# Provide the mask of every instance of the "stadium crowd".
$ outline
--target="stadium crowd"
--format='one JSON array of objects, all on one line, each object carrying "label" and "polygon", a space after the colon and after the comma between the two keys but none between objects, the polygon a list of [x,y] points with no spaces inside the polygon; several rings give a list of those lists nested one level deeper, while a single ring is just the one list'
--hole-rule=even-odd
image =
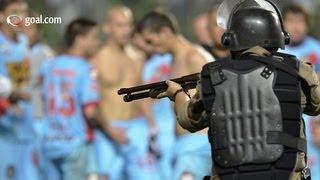
[{"label": "stadium crowd", "polygon": [[[21,25],[13,26],[6,22],[6,17],[15,14],[24,17],[34,15],[23,0],[0,0],[0,173],[0,179],[31,180],[46,179],[59,180],[79,180],[83,179],[102,180],[108,179],[113,180],[125,179],[134,180],[158,180],[201,179],[211,173],[211,152],[206,129],[193,134],[185,130],[176,123],[172,105],[169,99],[145,99],[141,101],[126,103],[116,93],[121,88],[161,81],[199,72],[204,64],[219,59],[226,59],[230,56],[229,52],[220,42],[224,30],[217,25],[217,7],[211,7],[210,11],[200,14],[192,23],[197,42],[191,42],[180,33],[178,23],[174,16],[169,12],[159,9],[147,13],[143,18],[136,22],[131,10],[127,7],[119,5],[108,9],[103,23],[80,17],[71,21],[65,30],[63,52],[57,53],[45,43],[38,25],[25,26]],[[311,24],[309,12],[299,4],[292,4],[283,9],[284,26],[291,36],[291,43],[283,52],[294,54],[300,59],[312,63],[320,76],[320,42],[307,34]],[[305,116],[308,145],[308,164],[311,169],[313,179],[320,180],[320,119]],[[107,40],[103,43],[99,38],[100,26]]]}]

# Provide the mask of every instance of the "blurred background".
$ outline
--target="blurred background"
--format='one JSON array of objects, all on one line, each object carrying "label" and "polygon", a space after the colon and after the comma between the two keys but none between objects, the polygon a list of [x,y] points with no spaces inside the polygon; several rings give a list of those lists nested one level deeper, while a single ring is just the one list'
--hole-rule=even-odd
[{"label": "blurred background", "polygon": [[[196,16],[209,10],[214,5],[221,3],[223,0],[133,0],[94,0],[90,1],[84,0],[28,0],[29,8],[44,16],[55,16],[62,17],[62,26],[43,25],[42,29],[44,34],[44,38],[54,49],[59,50],[59,45],[61,41],[62,33],[66,25],[74,18],[80,16],[86,17],[101,22],[103,19],[107,8],[117,4],[124,4],[132,9],[136,20],[138,20],[149,11],[159,7],[169,10],[177,17],[180,27],[181,32],[189,39],[194,41],[195,38],[192,32],[192,21]],[[320,17],[320,0],[274,0],[279,6],[281,8],[291,3],[295,3],[296,2],[301,3],[309,10],[313,17]],[[313,18],[310,34],[315,37],[320,38],[320,32],[318,27],[320,27],[320,18]]]},{"label": "blurred background", "polygon": [[[67,25],[73,20],[78,17],[84,17],[96,21],[100,27],[99,30],[100,44],[104,43],[106,39],[105,35],[101,30],[104,23],[105,16],[108,9],[116,5],[124,5],[129,7],[133,12],[134,18],[136,22],[149,12],[157,8],[163,9],[171,12],[176,16],[179,24],[179,29],[183,36],[187,39],[196,44],[205,45],[210,45],[208,52],[213,54],[214,49],[222,50],[213,42],[214,38],[205,36],[203,31],[197,32],[194,21],[199,15],[207,13],[214,7],[219,5],[223,0],[89,0],[26,0],[31,11],[35,12],[32,16],[42,15],[44,17],[61,17],[63,24],[40,24],[29,29],[25,32],[30,41],[36,39],[33,43],[28,44],[25,39],[19,40],[6,36],[4,32],[10,35],[11,29],[5,26],[5,24],[0,24],[0,76],[1,74],[1,68],[2,62],[7,62],[13,64],[12,69],[18,72],[15,74],[27,74],[33,81],[30,83],[33,88],[31,92],[32,105],[28,102],[26,106],[9,107],[11,105],[2,103],[7,101],[6,96],[2,102],[0,97],[0,154],[4,157],[8,157],[10,163],[5,163],[3,159],[0,162],[0,180],[4,179],[4,175],[8,179],[18,179],[16,180],[32,179],[30,167],[34,168],[34,174],[38,175],[38,170],[41,171],[41,179],[47,179],[47,174],[53,173],[42,169],[55,169],[42,162],[44,151],[39,147],[43,142],[39,140],[46,130],[44,114],[41,113],[43,104],[41,102],[40,89],[47,94],[46,89],[41,89],[42,76],[47,65],[54,62],[49,61],[56,55],[59,56],[62,51],[66,50],[63,41],[63,34]],[[296,55],[300,59],[307,60],[315,65],[319,78],[320,76],[320,18],[320,0],[273,0],[281,9],[291,4],[298,3],[304,6],[311,16],[310,29],[308,18],[304,16],[304,12],[290,12],[294,14],[302,15],[302,23],[300,23],[300,30],[296,19],[291,20],[288,18],[286,25],[303,38],[292,38],[292,47],[287,45],[286,50],[287,53]],[[178,163],[177,157],[171,156],[173,150],[171,146],[176,146],[176,154],[180,155],[183,149],[191,155],[195,154],[193,151],[188,152],[188,148],[194,146],[186,143],[188,146],[181,145],[176,139],[174,130],[167,127],[176,122],[172,109],[171,103],[168,99],[167,102],[160,101],[151,106],[157,106],[159,112],[153,116],[162,118],[172,120],[159,129],[165,129],[164,134],[172,133],[172,144],[168,143],[168,138],[159,139],[170,145],[168,152],[164,152],[163,159],[167,158],[171,161],[165,162],[170,165],[170,168],[166,167],[162,169],[177,170],[181,170],[178,168],[172,168],[171,166]],[[308,142],[308,164],[312,171],[313,179],[320,180],[320,117],[312,118],[305,116],[306,131]],[[145,53],[143,64],[144,71],[141,73],[144,82],[152,81],[153,76],[158,76],[158,70],[163,70],[166,72],[159,71],[161,80],[168,79],[170,74],[166,71],[166,67],[170,69],[173,63],[171,54],[167,54],[163,56],[156,54],[149,54]],[[158,144],[154,145],[154,139],[149,138],[149,134],[142,135],[140,130],[136,134],[139,138],[144,136],[148,138],[148,151],[158,148]],[[96,152],[96,149],[91,149],[89,155],[104,155],[110,152],[103,150]],[[181,161],[182,167],[188,162],[197,167],[197,163],[192,159],[186,159],[185,161]],[[24,110],[21,116],[15,121],[16,116],[20,111],[14,112],[20,108]],[[205,161],[199,162],[208,166],[207,160],[211,162],[210,157],[204,157]],[[7,133],[13,137],[17,136],[19,141],[12,140],[8,138]],[[18,170],[23,172],[20,178],[13,178],[15,174],[19,174]],[[6,111],[1,112],[3,106],[9,109],[9,112],[13,111],[12,115]],[[201,42],[201,35],[203,35],[209,43],[205,42]],[[146,164],[151,163],[148,155],[146,162],[140,162]],[[21,119],[30,117],[30,121],[20,121]],[[34,112],[29,111],[29,106],[33,106]],[[36,133],[36,137],[31,136],[35,128]],[[203,24],[200,23],[198,28],[203,30]],[[208,24],[205,25],[204,31],[208,31]],[[38,28],[43,38],[38,37]],[[21,101],[30,101],[22,96]],[[191,142],[197,142],[199,139],[191,139]],[[113,166],[115,162],[107,162],[109,169],[109,163]],[[19,168],[15,169],[13,165],[19,164]],[[57,168],[58,173],[62,174],[62,170]],[[62,164],[59,158],[56,164]],[[0,93],[4,86],[0,85]],[[207,153],[211,155],[211,151],[207,149]],[[307,34],[314,38],[310,38],[304,33],[309,33]],[[205,17],[206,24],[208,21],[208,17]],[[103,56],[103,60],[110,56]],[[26,69],[20,69],[19,63],[21,63],[21,67]],[[207,133],[204,138],[207,142]],[[150,132],[155,129],[149,128]],[[86,48],[91,47],[91,45],[87,45]],[[105,136],[103,133],[103,138],[108,139]],[[158,155],[156,151],[152,154]],[[89,42],[85,40],[85,45]],[[155,148],[149,148],[153,145]],[[14,163],[10,162],[12,158]],[[22,56],[16,57],[17,54]],[[68,65],[66,62],[63,66]],[[52,97],[59,99],[57,96]],[[99,159],[102,157],[94,157]],[[171,155],[167,157],[164,155]]]}]

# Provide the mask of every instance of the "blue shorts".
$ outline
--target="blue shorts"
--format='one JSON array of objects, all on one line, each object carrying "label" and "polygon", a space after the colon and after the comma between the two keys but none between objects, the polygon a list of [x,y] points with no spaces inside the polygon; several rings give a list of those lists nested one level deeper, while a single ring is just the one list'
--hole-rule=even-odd
[{"label": "blue shorts", "polygon": [[160,99],[162,100],[156,102],[152,107],[154,116],[158,129],[157,144],[159,148],[161,154],[161,158],[158,161],[158,169],[162,180],[170,180],[172,179],[173,167],[173,153],[175,142],[175,131],[176,121],[175,117],[176,117],[173,111],[171,101],[166,99]]},{"label": "blue shorts", "polygon": [[211,148],[209,143],[207,134],[187,134],[177,138],[177,142],[175,148],[175,159],[173,180],[178,180],[186,174],[195,178],[193,179],[203,179],[203,177],[211,174],[212,165],[211,154]]},{"label": "blue shorts", "polygon": [[156,160],[148,152],[148,128],[146,120],[147,119],[141,118],[135,119],[124,121],[117,120],[112,123],[112,126],[120,128],[123,128],[126,132],[129,139],[129,143],[125,145],[120,146],[115,144],[108,138],[99,131],[96,132],[95,147],[96,156],[95,160],[97,165],[95,168],[99,174],[106,174],[110,180],[117,180],[122,178],[135,180],[133,179],[146,180],[152,179],[155,180],[160,179],[159,174],[157,168]]},{"label": "blue shorts", "polygon": [[51,159],[45,158],[44,162],[43,163],[46,167],[44,173],[43,171],[43,176],[48,180],[64,179],[67,180],[86,180],[88,175],[86,171],[87,170],[88,162],[88,144],[81,144],[76,148],[67,156]]},{"label": "blue shorts", "polygon": [[100,131],[102,130],[95,130],[95,138],[93,142],[89,147],[89,166],[87,172],[90,174],[97,174],[103,176],[108,176],[108,179],[113,180],[120,179],[123,173],[123,167],[124,161],[119,151],[119,147],[116,146],[105,134]]}]

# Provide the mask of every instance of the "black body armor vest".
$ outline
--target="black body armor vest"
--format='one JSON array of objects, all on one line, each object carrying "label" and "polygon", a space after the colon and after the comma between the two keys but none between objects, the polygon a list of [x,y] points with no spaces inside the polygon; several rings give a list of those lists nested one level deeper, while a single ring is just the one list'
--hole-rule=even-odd
[{"label": "black body armor vest", "polygon": [[[299,63],[295,56],[279,53],[275,53],[268,57],[244,56],[236,60],[220,60],[205,65],[201,73],[201,95],[209,123],[209,139],[212,149],[212,154],[215,170],[221,180],[284,180],[288,179],[296,163],[297,156],[297,152],[302,151],[306,152],[306,145],[305,140],[300,138],[300,132],[302,124],[301,91],[301,82],[298,73],[299,67]],[[296,73],[288,73],[287,68]],[[267,62],[276,62],[279,66]]]}]

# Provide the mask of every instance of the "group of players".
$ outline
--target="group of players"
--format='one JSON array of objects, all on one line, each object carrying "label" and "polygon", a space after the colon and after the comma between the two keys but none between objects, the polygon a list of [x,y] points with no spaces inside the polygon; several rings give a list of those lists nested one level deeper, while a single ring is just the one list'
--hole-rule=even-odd
[{"label": "group of players", "polygon": [[[138,23],[134,24],[133,14],[129,8],[122,6],[116,6],[108,9],[101,29],[108,40],[100,47],[98,22],[83,18],[78,18],[69,23],[64,33],[65,51],[60,55],[55,56],[52,50],[42,42],[37,25],[26,27],[14,27],[5,23],[5,18],[11,14],[28,15],[28,8],[26,2],[19,0],[0,0],[0,75],[11,80],[12,88],[11,94],[0,92],[0,152],[2,159],[0,163],[0,179],[114,179],[201,179],[211,173],[211,152],[206,130],[192,134],[180,127],[176,122],[171,102],[167,99],[155,100],[148,99],[136,102],[126,103],[116,93],[120,88],[161,81],[194,73],[200,72],[203,65],[216,59],[224,59],[230,56],[229,52],[220,42],[224,30],[216,25],[217,7],[212,7],[210,11],[196,19],[194,23],[196,32],[200,29],[198,45],[192,43],[182,36],[174,16],[167,12],[158,10],[147,13]],[[284,10],[285,26],[292,36],[293,43],[285,50],[315,64],[316,69],[320,72],[320,46],[317,41],[307,36],[309,21],[307,13],[300,6],[294,5]],[[320,144],[320,128],[318,121],[310,121],[313,128],[313,140],[316,145]],[[320,162],[318,149],[311,158],[315,166]]]}]

